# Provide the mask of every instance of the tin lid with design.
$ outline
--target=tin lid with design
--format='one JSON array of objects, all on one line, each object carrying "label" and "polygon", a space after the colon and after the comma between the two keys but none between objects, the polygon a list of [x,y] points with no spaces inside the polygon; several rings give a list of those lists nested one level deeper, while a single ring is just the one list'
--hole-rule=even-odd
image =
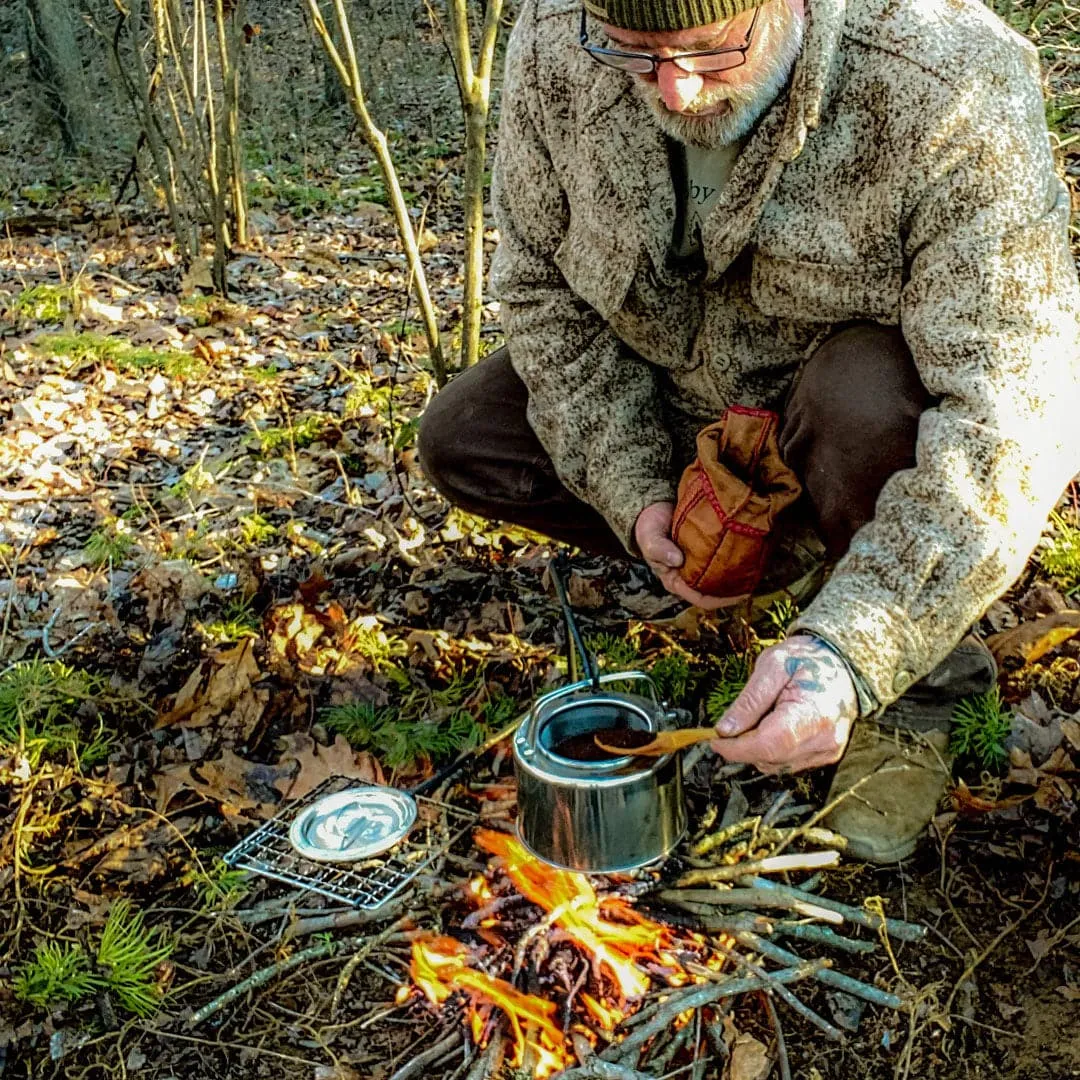
[{"label": "tin lid with design", "polygon": [[348,862],[368,858],[386,851],[405,837],[417,817],[417,804],[410,794],[392,788],[364,786],[347,789],[324,797],[303,810],[290,825],[289,838],[294,850],[306,858],[318,861]]}]

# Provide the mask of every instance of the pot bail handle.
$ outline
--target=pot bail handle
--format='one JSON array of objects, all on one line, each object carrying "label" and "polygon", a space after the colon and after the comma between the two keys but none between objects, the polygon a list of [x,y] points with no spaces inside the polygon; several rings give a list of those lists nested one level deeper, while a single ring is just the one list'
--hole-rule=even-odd
[{"label": "pot bail handle", "polygon": [[564,553],[560,551],[549,564],[549,570],[562,610],[568,633],[568,664],[570,683],[576,683],[583,680],[577,669],[577,659],[579,655],[583,670],[584,678],[590,682],[595,692],[600,692],[600,679],[598,669],[586,649],[582,640],[571,609],[563,574],[569,572],[569,564]]}]

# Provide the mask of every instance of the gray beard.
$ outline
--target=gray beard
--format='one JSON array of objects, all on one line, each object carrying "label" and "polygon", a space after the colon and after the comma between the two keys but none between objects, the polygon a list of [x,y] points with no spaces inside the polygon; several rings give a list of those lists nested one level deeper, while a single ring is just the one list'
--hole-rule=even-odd
[{"label": "gray beard", "polygon": [[637,96],[647,104],[661,130],[675,141],[706,149],[715,149],[736,143],[747,135],[786,87],[802,46],[804,20],[795,16],[787,6],[786,0],[778,0],[787,16],[782,23],[769,25],[769,31],[783,35],[752,84],[733,92],[728,101],[729,109],[717,115],[699,116],[671,112],[659,97],[655,84],[634,80],[634,89]]}]

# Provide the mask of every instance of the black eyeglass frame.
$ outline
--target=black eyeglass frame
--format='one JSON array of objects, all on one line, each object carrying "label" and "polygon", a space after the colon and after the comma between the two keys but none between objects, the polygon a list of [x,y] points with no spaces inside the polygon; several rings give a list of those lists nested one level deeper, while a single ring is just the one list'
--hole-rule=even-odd
[{"label": "black eyeglass frame", "polygon": [[[598,63],[634,74],[655,75],[660,64],[670,62],[675,63],[683,72],[699,74],[733,69],[745,65],[746,55],[753,43],[756,24],[762,5],[757,5],[743,44],[736,46],[728,46],[718,49],[679,53],[669,56],[605,48],[588,42],[586,21],[588,11],[582,6],[579,39],[579,45]],[[678,62],[682,60],[736,53],[740,55],[738,61],[719,68],[686,69]],[[637,71],[607,62],[603,57],[622,58],[629,60],[648,61],[650,65],[647,70]]]}]

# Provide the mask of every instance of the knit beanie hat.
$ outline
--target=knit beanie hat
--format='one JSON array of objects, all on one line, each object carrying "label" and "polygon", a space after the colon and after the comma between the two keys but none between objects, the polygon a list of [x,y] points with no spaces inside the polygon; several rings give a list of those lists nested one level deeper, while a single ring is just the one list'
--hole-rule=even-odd
[{"label": "knit beanie hat", "polygon": [[752,7],[758,6],[764,0],[584,0],[584,8],[601,22],[622,29],[646,32],[685,30],[727,20]]}]

